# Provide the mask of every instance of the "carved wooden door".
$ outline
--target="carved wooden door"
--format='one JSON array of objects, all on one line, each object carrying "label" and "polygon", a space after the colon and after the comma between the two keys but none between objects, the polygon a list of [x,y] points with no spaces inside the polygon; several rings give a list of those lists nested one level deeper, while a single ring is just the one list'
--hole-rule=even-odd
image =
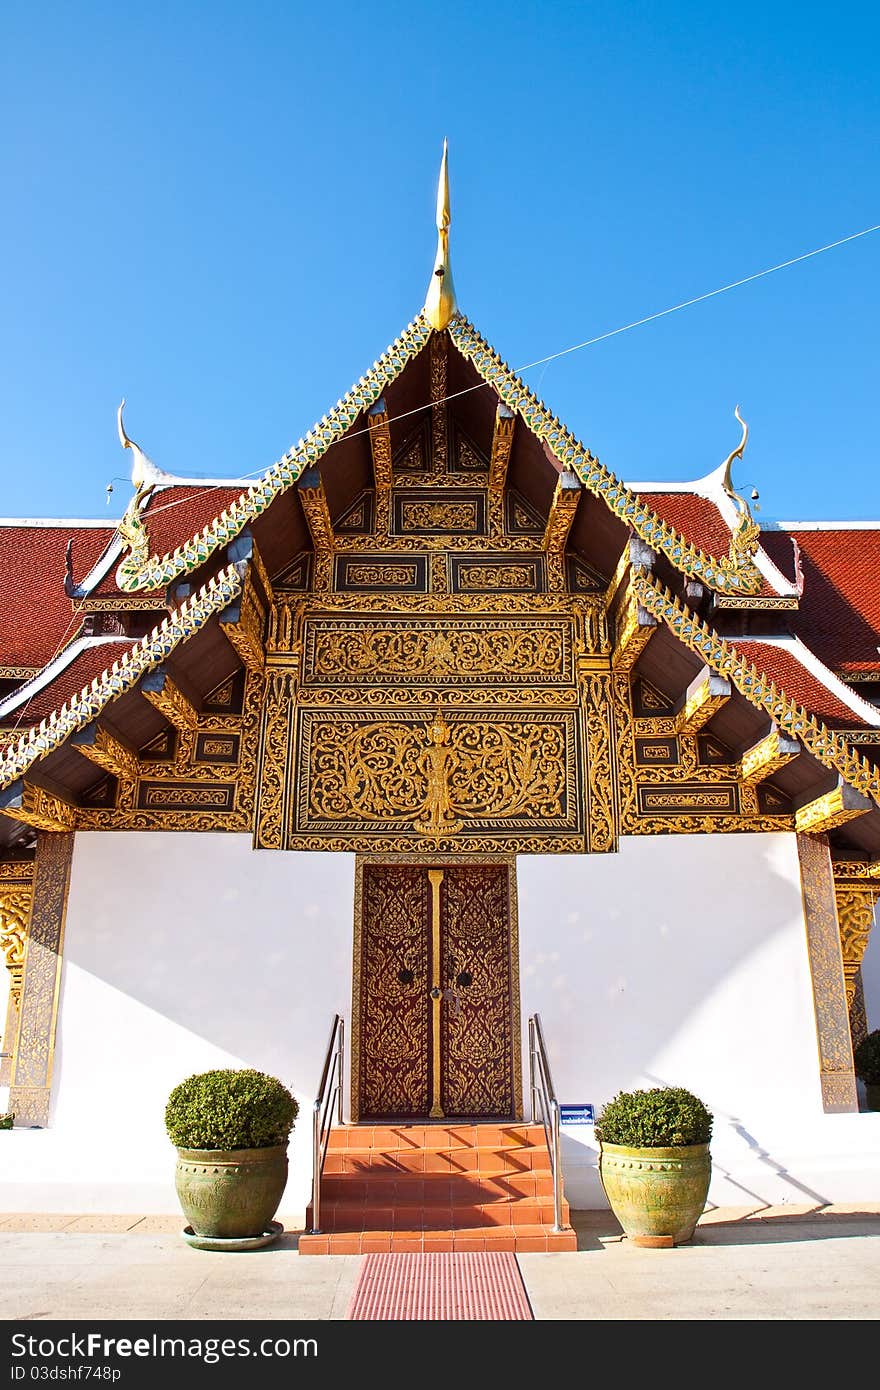
[{"label": "carved wooden door", "polygon": [[510,1118],[515,1114],[514,1059],[516,1017],[512,989],[508,869],[506,865],[424,867],[368,864],[363,869],[361,942],[358,1008],[358,1112],[361,1118]]}]

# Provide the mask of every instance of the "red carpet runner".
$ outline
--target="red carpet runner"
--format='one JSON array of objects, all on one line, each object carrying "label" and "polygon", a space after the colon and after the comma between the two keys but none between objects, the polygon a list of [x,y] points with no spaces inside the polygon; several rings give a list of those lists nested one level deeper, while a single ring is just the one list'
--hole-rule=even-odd
[{"label": "red carpet runner", "polygon": [[349,1320],[534,1320],[514,1253],[507,1252],[440,1252],[436,1253],[369,1253],[362,1257],[363,1263],[348,1311]]}]

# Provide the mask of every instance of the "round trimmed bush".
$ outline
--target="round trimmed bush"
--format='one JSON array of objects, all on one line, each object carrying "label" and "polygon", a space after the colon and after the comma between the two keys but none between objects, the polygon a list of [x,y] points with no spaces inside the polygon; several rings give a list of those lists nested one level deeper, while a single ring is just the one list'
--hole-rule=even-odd
[{"label": "round trimmed bush", "polygon": [[177,1148],[228,1150],[270,1147],[286,1143],[298,1112],[298,1102],[286,1087],[276,1078],[252,1069],[218,1069],[190,1076],[173,1089],[166,1104],[165,1123],[170,1140]]},{"label": "round trimmed bush", "polygon": [[602,1109],[595,1126],[596,1138],[605,1143],[634,1148],[675,1147],[708,1143],[711,1137],[713,1116],[701,1100],[685,1088],[668,1086],[620,1093]]},{"label": "round trimmed bush", "polygon": [[854,1052],[854,1065],[856,1075],[868,1085],[880,1085],[880,1028],[867,1034],[858,1045]]}]

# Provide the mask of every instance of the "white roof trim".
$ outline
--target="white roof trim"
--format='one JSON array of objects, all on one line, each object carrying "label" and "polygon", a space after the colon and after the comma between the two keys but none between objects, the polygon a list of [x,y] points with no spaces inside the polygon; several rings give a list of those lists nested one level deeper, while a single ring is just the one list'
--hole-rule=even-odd
[{"label": "white roof trim", "polygon": [[697,493],[701,495],[707,495],[700,491],[699,484],[705,481],[705,479],[683,481],[634,481],[625,480],[624,485],[630,490],[636,492],[646,492],[659,494],[666,493]]},{"label": "white roof trim", "polygon": [[130,647],[134,639],[129,636],[102,635],[100,636],[82,636],[77,638],[53,659],[36,675],[0,702],[0,718],[14,711],[21,705],[26,703],[49,684],[85,650],[102,645],[118,644]]},{"label": "white roof trim", "polygon": [[240,488],[245,490],[262,480],[263,472],[242,478],[238,477],[224,478],[189,476],[183,477],[162,472],[161,476],[156,485],[157,489],[175,486],[182,487],[221,487]]},{"label": "white roof trim", "polygon": [[823,531],[880,530],[880,521],[813,521],[799,522],[779,521],[762,528],[794,532],[803,531]]},{"label": "white roof trim", "polygon": [[103,579],[113,566],[122,550],[122,539],[117,533],[112,539],[99,559],[81,582],[75,585],[75,592],[78,597],[87,597]]},{"label": "white roof trim", "polygon": [[[797,637],[781,637],[749,636],[743,637],[739,641],[775,647],[790,654],[831,693],[865,722],[873,727],[880,728],[880,709],[863,699],[837,676]],[[732,638],[734,646],[738,639]]]},{"label": "white roof trim", "polygon": [[114,529],[118,524],[117,519],[32,518],[0,518],[0,527],[33,528],[49,529],[90,528]]}]

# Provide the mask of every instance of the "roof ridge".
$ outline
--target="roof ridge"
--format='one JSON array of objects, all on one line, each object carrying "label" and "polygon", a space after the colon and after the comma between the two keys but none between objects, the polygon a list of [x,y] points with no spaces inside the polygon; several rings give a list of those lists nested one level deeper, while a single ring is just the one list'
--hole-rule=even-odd
[{"label": "roof ridge", "polygon": [[126,638],[116,634],[99,634],[87,635],[80,632],[58,652],[34,675],[0,701],[0,716],[13,712],[21,703],[26,703],[49,684],[83,652],[91,648],[115,642],[124,642]]},{"label": "roof ridge", "polygon": [[328,413],[256,482],[199,533],[163,557],[150,554],[148,536],[138,513],[136,493],[120,526],[127,524],[135,544],[117,569],[116,582],[122,591],[159,588],[203,564],[217,548],[233,539],[250,522],[263,513],[274,498],[294,483],[305,468],[318,462],[332,443],[343,436],[361,413],[372,405],[408,362],[425,347],[433,331],[423,314],[419,314]]},{"label": "roof ridge", "polygon": [[[710,557],[662,519],[608,469],[543,405],[462,314],[454,316],[447,330],[456,349],[540,439],[546,440],[563,465],[572,467],[587,488],[605,501],[610,510],[683,572],[722,592],[754,593],[761,587],[762,575],[754,560],[760,529],[746,510],[739,527],[732,531],[730,551],[726,557]],[[262,513],[275,497],[295,483],[305,467],[316,463],[425,346],[434,330],[421,312],[367,372],[307,434],[242,495],[196,535],[164,556],[151,555],[148,535],[133,500],[122,522],[130,550],[117,569],[116,582],[123,591],[159,588],[204,563],[214,551]]]},{"label": "roof ridge", "polygon": [[739,529],[733,532],[728,557],[709,557],[649,507],[554,416],[464,316],[458,316],[448,327],[452,342],[488,384],[492,385],[506,405],[520,415],[536,437],[547,443],[563,465],[573,469],[584,485],[595,495],[600,496],[612,512],[634,530],[651,548],[664,554],[677,569],[721,592],[756,593],[763,578],[754,561],[759,528],[746,510]]}]

